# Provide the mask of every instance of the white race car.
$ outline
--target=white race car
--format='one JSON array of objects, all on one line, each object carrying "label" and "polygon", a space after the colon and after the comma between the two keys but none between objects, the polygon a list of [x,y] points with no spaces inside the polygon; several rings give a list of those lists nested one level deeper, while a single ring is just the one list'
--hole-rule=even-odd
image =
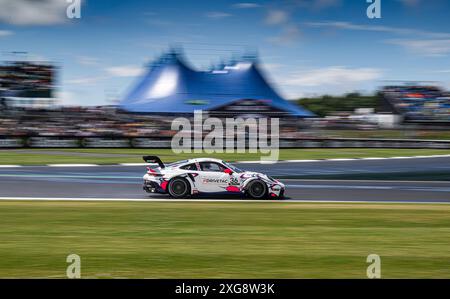
[{"label": "white race car", "polygon": [[184,198],[195,194],[204,193],[229,193],[244,194],[252,198],[257,199],[273,198],[274,199],[283,198],[285,190],[284,184],[264,174],[260,173],[245,171],[241,170],[234,166],[221,160],[208,158],[200,158],[180,161],[165,165],[158,156],[144,156],[143,159],[148,163],[158,164],[158,167],[147,167],[148,171],[143,177],[144,181],[143,189],[149,193],[157,193],[168,194],[174,198]]}]

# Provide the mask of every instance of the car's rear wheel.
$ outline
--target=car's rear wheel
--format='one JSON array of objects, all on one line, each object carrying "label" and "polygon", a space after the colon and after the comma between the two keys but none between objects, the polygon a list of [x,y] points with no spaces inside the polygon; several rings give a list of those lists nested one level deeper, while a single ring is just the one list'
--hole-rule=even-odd
[{"label": "car's rear wheel", "polygon": [[182,178],[175,178],[170,181],[168,187],[168,191],[170,195],[174,198],[183,198],[187,197],[190,193],[190,187],[188,181]]},{"label": "car's rear wheel", "polygon": [[258,199],[262,199],[267,197],[267,191],[268,191],[266,183],[260,180],[255,180],[251,182],[250,182],[248,186],[247,187],[247,193],[251,198]]}]

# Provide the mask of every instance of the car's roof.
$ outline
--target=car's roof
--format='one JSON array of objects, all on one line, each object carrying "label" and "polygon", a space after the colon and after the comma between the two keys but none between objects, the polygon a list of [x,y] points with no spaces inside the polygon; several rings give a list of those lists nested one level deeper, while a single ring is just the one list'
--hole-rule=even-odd
[{"label": "car's roof", "polygon": [[174,162],[167,165],[178,166],[183,166],[187,164],[199,162],[212,162],[223,163],[223,161],[219,159],[209,158],[196,158],[192,159],[184,160]]},{"label": "car's roof", "polygon": [[219,159],[211,158],[197,158],[193,159],[189,159],[188,161],[189,163],[202,162],[215,162],[222,163],[223,161]]}]

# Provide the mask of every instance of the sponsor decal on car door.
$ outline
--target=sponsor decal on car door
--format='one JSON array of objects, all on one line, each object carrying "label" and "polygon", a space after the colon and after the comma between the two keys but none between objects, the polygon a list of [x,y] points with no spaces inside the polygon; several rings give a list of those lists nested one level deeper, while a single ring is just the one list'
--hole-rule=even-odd
[{"label": "sponsor decal on car door", "polygon": [[199,173],[200,189],[201,192],[221,192],[225,191],[229,184],[230,180],[230,175],[223,172],[225,168],[224,166],[214,162],[200,162],[201,170]]}]

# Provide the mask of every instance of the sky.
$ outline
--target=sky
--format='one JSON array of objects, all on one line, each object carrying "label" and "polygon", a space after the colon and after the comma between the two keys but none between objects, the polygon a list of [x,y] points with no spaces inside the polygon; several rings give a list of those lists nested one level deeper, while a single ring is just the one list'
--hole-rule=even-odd
[{"label": "sky", "polygon": [[65,105],[96,105],[113,104],[127,93],[135,82],[148,68],[150,62],[172,47],[182,47],[187,60],[197,69],[205,69],[244,55],[256,53],[266,76],[280,94],[288,99],[327,94],[337,95],[354,91],[370,94],[389,80],[432,81],[450,90],[450,0],[381,0],[381,19],[369,19],[366,12],[370,0],[268,0],[264,1],[196,0],[81,0],[81,18],[69,19],[66,13],[69,0],[0,0],[0,60],[16,60],[50,61],[58,66],[56,97]]}]

